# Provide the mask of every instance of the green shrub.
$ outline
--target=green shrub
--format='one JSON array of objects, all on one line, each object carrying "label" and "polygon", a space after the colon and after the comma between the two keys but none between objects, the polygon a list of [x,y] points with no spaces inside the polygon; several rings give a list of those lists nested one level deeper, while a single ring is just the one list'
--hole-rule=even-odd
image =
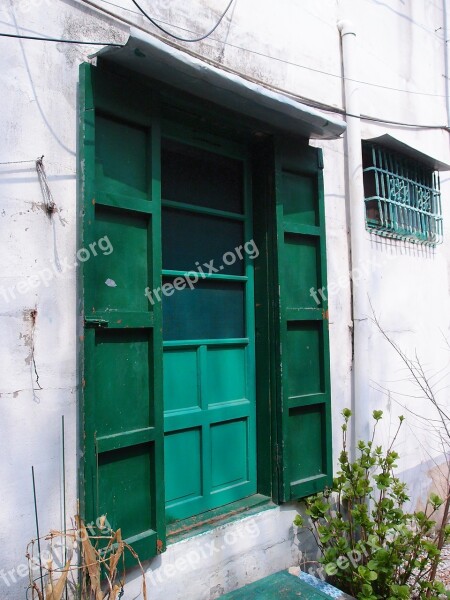
[{"label": "green shrub", "polygon": [[[398,453],[392,449],[404,419],[400,417],[399,427],[387,451],[374,443],[376,427],[382,416],[382,411],[373,411],[374,424],[372,438],[369,442],[360,441],[357,445],[356,459],[351,463],[347,447],[347,431],[352,412],[346,408],[342,413],[344,418],[342,427],[343,445],[339,458],[339,470],[331,488],[306,500],[306,512],[309,524],[305,525],[299,514],[293,524],[312,530],[321,551],[321,562],[329,580],[342,590],[361,600],[396,600],[446,597],[443,585],[433,579],[432,566],[439,561],[440,553],[436,542],[438,538],[432,518],[443,502],[436,494],[431,495],[424,512],[407,513],[404,509],[405,503],[409,500],[406,487],[394,474]],[[445,536],[449,537],[449,527],[446,525]]]}]

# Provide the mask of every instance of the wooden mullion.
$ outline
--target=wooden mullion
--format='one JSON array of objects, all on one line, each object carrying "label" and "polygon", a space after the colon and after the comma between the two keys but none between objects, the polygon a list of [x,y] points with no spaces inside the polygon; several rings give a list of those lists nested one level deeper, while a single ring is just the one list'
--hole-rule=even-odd
[{"label": "wooden mullion", "polygon": [[183,347],[208,346],[241,346],[249,343],[249,338],[229,338],[227,339],[213,339],[191,340],[182,340],[164,341],[163,344],[164,348]]},{"label": "wooden mullion", "polygon": [[245,221],[246,217],[243,214],[231,212],[193,204],[163,199],[161,204],[165,208],[169,208],[185,212],[203,214],[215,217],[223,218],[228,220]]},{"label": "wooden mullion", "polygon": [[202,273],[198,271],[192,270],[182,271],[184,270],[172,270],[164,269],[161,274],[165,277],[185,277],[191,275],[195,275],[199,276],[199,279],[194,285],[201,281],[212,280],[238,281],[247,282],[249,278],[247,276],[229,275],[217,273]]},{"label": "wooden mullion", "polygon": [[120,194],[116,194],[109,192],[104,192],[98,191],[95,198],[95,203],[100,206],[118,210],[142,213],[151,215],[153,211],[153,204],[147,200],[132,197]]}]

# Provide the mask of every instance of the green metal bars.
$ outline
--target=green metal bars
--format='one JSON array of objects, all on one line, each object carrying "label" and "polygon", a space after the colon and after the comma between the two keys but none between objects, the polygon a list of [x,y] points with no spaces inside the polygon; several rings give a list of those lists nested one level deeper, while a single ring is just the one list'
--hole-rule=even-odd
[{"label": "green metal bars", "polygon": [[439,173],[419,162],[374,144],[363,144],[363,168],[366,214],[366,222],[368,229],[379,235],[434,246],[442,242],[443,230]]}]

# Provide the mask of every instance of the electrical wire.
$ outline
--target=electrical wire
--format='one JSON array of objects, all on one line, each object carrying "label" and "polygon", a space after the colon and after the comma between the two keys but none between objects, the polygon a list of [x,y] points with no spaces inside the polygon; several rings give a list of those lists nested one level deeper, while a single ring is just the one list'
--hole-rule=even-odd
[{"label": "electrical wire", "polygon": [[151,17],[150,17],[138,3],[136,0],[132,0],[133,3],[138,9],[142,14],[145,17],[156,27],[161,31],[166,34],[179,41],[186,42],[198,42],[203,40],[209,37],[218,27],[222,21],[232,4],[234,0],[230,0],[227,6],[217,22],[211,30],[207,33],[203,35],[196,38],[188,39],[190,38],[184,38],[170,32],[161,26]]},{"label": "electrical wire", "polygon": [[[339,74],[326,71],[304,65],[278,57],[269,55],[259,51],[237,45],[230,42],[221,40],[214,38],[209,38],[214,42],[220,43],[239,50],[269,59],[278,62],[289,65],[339,79],[343,79],[368,86],[395,91],[403,93],[433,97],[446,98],[445,94],[437,94],[426,92],[413,91],[356,79],[343,77]],[[139,13],[134,10],[124,7],[107,0],[98,0],[103,3],[137,15]],[[194,33],[192,30],[158,19],[157,22],[165,24],[190,33]]]},{"label": "electrical wire", "polygon": [[[350,78],[345,78],[338,74],[332,73],[290,61],[275,56],[271,56],[264,53],[227,42],[211,38],[212,41],[224,44],[239,50],[253,54],[291,66],[293,66],[321,74],[339,79],[343,79],[364,85],[410,94],[431,97],[445,98],[445,94],[435,94],[427,92],[421,92],[408,90],[361,80]],[[51,38],[42,38],[42,37],[0,33],[1,37],[12,37],[22,39],[28,39],[42,41],[48,41],[66,43],[96,45],[123,47],[124,44],[81,41],[70,40]],[[117,8],[123,8],[107,0],[99,0]],[[176,39],[184,41],[198,41],[196,40],[188,40],[175,36],[171,36]],[[155,22],[155,25],[170,35],[173,35],[160,27]],[[192,31],[187,29],[172,25],[173,26],[186,31]],[[123,9],[131,12],[134,14],[139,14],[135,11],[130,11],[130,9]],[[197,38],[199,40],[209,36],[211,32],[202,38]],[[160,22],[170,25],[172,24],[160,20]],[[218,23],[214,29],[218,26]]]},{"label": "electrical wire", "polygon": [[71,40],[55,38],[51,38],[34,36],[14,34],[4,33],[0,33],[0,37],[5,37],[21,39],[41,41],[52,42],[64,43],[75,44],[96,45],[103,46],[111,46],[122,47],[125,45],[123,44],[107,42],[98,42],[75,40]]},{"label": "electrical wire", "polygon": [[274,91],[280,92],[289,97],[304,104],[316,109],[334,113],[346,117],[351,117],[358,118],[362,120],[375,122],[416,129],[439,130],[445,130],[450,132],[450,127],[445,125],[432,125],[416,124],[385,119],[367,115],[350,113],[343,109],[313,100],[299,95],[284,89],[273,86],[264,82],[259,82],[242,74],[241,76],[251,81]]},{"label": "electrical wire", "polygon": [[[450,127],[445,125],[430,125],[416,124],[384,119],[367,115],[360,115],[349,113],[342,109],[301,96],[289,91],[256,79],[237,71],[218,62],[200,55],[197,53],[181,48],[181,50],[187,52],[193,56],[225,71],[235,74],[256,84],[284,94],[311,107],[330,112],[343,116],[359,118],[363,120],[393,125],[401,127],[420,129],[443,130],[450,132]],[[45,38],[34,36],[23,36],[16,34],[12,34],[0,33],[0,36],[45,41],[95,45],[123,47],[125,44],[79,41],[58,39],[52,38]],[[212,30],[200,38],[188,40],[173,35],[166,31],[155,23],[157,27],[169,35],[180,41],[199,41],[209,36],[218,26],[234,0],[230,0],[229,4]],[[117,15],[92,4],[89,0],[82,1],[130,25],[136,25]],[[152,23],[153,21],[140,7],[135,0],[131,0]],[[324,72],[322,73],[342,78],[340,76]],[[283,60],[266,55],[262,55],[282,61]],[[256,51],[246,50],[258,54]],[[315,70],[308,67],[303,67],[311,70]],[[292,62],[296,66],[302,66]]]},{"label": "electrical wire", "polygon": [[10,161],[4,162],[0,162],[0,165],[5,165],[20,164],[31,163],[35,163],[36,161],[36,159],[32,159],[33,160]]}]

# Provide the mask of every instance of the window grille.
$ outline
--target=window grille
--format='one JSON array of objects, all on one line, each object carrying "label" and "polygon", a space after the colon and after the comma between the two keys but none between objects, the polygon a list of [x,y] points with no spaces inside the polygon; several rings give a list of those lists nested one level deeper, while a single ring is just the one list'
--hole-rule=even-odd
[{"label": "window grille", "polygon": [[398,239],[403,239],[418,243],[434,246],[442,242],[443,230],[439,173],[419,162],[374,144],[365,143],[363,147],[363,169],[367,228],[377,234]]}]

